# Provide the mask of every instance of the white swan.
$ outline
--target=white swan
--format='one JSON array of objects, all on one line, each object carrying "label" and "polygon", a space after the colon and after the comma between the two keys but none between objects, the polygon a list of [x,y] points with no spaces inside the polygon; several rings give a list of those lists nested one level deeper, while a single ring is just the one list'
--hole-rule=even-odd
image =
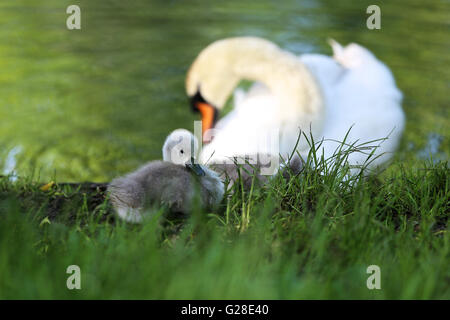
[{"label": "white swan", "polygon": [[[272,132],[279,131],[279,151],[284,157],[293,151],[300,129],[308,133],[310,124],[315,141],[326,138],[321,148],[326,158],[330,157],[338,145],[334,140],[342,141],[348,131],[352,127],[346,142],[351,143],[357,141],[361,143],[388,137],[376,150],[375,156],[382,155],[370,164],[371,168],[387,161],[396,149],[404,127],[404,116],[401,106],[402,96],[389,69],[368,50],[354,43],[344,47],[331,40],[334,57],[317,54],[305,54],[298,57],[280,49],[269,41],[250,37],[223,39],[215,42],[203,50],[191,66],[186,81],[186,89],[194,108],[202,113],[204,137],[208,140],[207,130],[214,125],[214,119],[235,86],[242,79],[259,81],[247,93],[235,92],[235,108],[214,127],[218,129],[211,142],[202,149],[201,161],[219,162],[226,157],[259,152],[271,152],[267,149],[259,150],[258,141],[270,139]],[[350,155],[348,160],[351,165],[363,164],[368,155],[356,152]],[[305,140],[301,140],[298,150],[305,157],[309,149]]]},{"label": "white swan", "polygon": [[[255,94],[249,99],[245,99],[245,106],[236,108],[216,125],[217,132],[211,142],[201,150],[200,161],[215,163],[229,160],[230,156],[239,155],[270,154],[278,157],[279,152],[284,156],[293,151],[299,132],[299,128],[309,131],[310,127],[316,138],[321,134],[324,117],[324,107],[320,90],[313,76],[299,59],[294,55],[281,49],[273,43],[263,39],[251,37],[240,37],[216,41],[201,52],[192,65],[186,78],[186,90],[191,99],[193,107],[202,114],[204,140],[209,140],[208,129],[212,128],[218,111],[223,108],[227,99],[240,80],[245,79],[263,82],[271,91],[262,90],[261,94]],[[306,142],[299,145],[299,150],[307,150]]]}]

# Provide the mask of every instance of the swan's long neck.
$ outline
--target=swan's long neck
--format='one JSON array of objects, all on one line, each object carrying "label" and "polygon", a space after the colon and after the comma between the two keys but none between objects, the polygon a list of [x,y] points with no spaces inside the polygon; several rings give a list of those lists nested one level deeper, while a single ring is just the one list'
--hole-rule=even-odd
[{"label": "swan's long neck", "polygon": [[275,46],[271,45],[252,51],[248,51],[244,48],[235,52],[237,59],[234,61],[233,70],[239,80],[244,79],[258,81],[264,83],[270,90],[273,94],[277,96],[280,102],[280,111],[293,117],[304,114],[314,116],[322,112],[323,104],[320,90],[315,80],[309,71],[297,57],[290,53],[282,50]]},{"label": "swan's long neck", "polygon": [[293,119],[301,118],[302,126],[314,121],[316,127],[321,127],[321,121],[323,117],[323,103],[320,90],[315,80],[309,71],[296,56],[280,49],[280,48],[271,42],[263,39],[250,37],[242,37],[216,41],[201,52],[188,73],[186,85],[189,96],[194,94],[199,89],[205,99],[219,109],[223,107],[227,99],[239,81],[243,79],[263,82],[280,101],[280,114]]}]

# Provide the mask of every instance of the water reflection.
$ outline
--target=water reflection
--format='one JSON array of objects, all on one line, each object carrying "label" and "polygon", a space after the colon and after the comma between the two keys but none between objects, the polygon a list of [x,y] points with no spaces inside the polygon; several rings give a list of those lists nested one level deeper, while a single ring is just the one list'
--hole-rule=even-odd
[{"label": "water reflection", "polygon": [[[405,97],[404,108],[407,115],[407,125],[399,157],[403,160],[417,157],[404,146],[413,141],[420,149],[426,146],[428,133],[433,132],[448,139],[448,91],[450,80],[450,64],[448,27],[449,1],[428,1],[426,7],[419,0],[388,2],[382,4],[382,30],[367,30],[365,9],[372,1],[270,1],[158,1],[134,0],[132,4],[117,0],[79,0],[82,13],[82,31],[69,31],[65,28],[66,8],[72,1],[51,0],[31,1],[3,0],[1,4],[0,58],[0,168],[7,166],[10,151],[20,145],[22,150],[14,156],[18,173],[25,173],[34,168],[39,170],[42,179],[48,179],[56,173],[58,180],[85,180],[104,181],[132,169],[148,160],[160,158],[161,146],[167,133],[181,126],[191,130],[196,116],[190,112],[184,90],[184,79],[187,68],[201,49],[211,42],[223,37],[249,35],[264,37],[295,53],[312,52],[331,53],[326,41],[330,36],[343,43],[354,41],[366,46],[391,68]],[[442,142],[440,151],[447,156],[449,152],[448,143]]]}]

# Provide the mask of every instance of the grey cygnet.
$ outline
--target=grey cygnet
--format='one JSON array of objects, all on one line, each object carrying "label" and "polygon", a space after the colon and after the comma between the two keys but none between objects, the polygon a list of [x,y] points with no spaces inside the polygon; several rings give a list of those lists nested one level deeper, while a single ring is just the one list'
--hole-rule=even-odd
[{"label": "grey cygnet", "polygon": [[213,208],[221,202],[224,194],[224,185],[217,173],[202,165],[195,164],[194,160],[198,150],[198,141],[192,133],[184,129],[176,129],[166,139],[162,150],[163,156],[163,161],[158,160],[149,162],[137,170],[124,176],[113,180],[108,187],[109,196],[116,212],[121,219],[134,223],[141,223],[146,215],[146,208],[150,205],[166,205],[172,212],[189,213],[192,208],[194,198],[198,190],[202,208]]}]

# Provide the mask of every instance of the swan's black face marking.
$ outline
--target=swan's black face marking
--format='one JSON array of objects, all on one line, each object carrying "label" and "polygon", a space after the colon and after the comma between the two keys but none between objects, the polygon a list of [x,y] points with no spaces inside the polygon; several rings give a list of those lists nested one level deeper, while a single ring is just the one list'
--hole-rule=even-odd
[{"label": "swan's black face marking", "polygon": [[196,93],[194,96],[192,96],[189,98],[191,107],[193,112],[200,112],[200,111],[197,104],[200,103],[204,103],[209,104],[203,97],[198,89]]},{"label": "swan's black face marking", "polygon": [[215,107],[204,99],[199,90],[198,90],[196,94],[190,98],[191,109],[195,112],[200,112],[202,117],[202,136],[208,130],[214,127],[218,119],[219,112]]}]

